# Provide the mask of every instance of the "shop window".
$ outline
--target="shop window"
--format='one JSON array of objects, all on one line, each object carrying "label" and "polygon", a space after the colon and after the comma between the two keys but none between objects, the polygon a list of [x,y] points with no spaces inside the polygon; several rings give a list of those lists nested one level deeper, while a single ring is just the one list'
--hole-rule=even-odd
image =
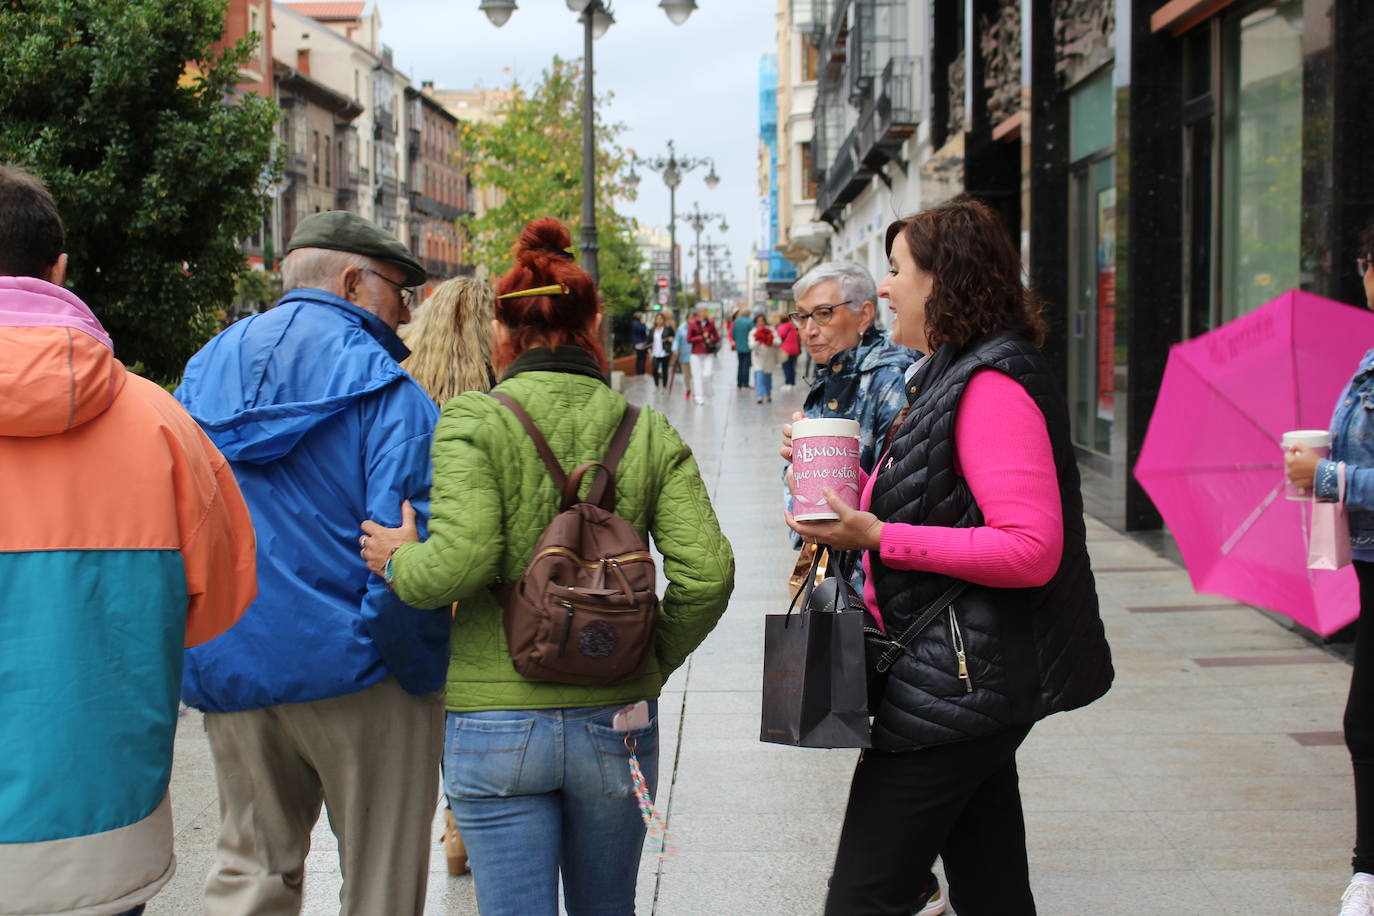
[{"label": "shop window", "polygon": [[1070,97],[1070,288],[1069,293],[1070,341],[1069,362],[1072,433],[1076,445],[1101,454],[1110,454],[1115,415],[1116,370],[1126,359],[1116,319],[1116,264],[1115,111],[1112,73],[1110,65],[1075,87]]},{"label": "shop window", "polygon": [[1228,64],[1223,75],[1221,134],[1223,172],[1222,251],[1222,321],[1229,320],[1251,311],[1300,282],[1302,110],[1302,6],[1300,0],[1267,4],[1227,20],[1223,34],[1223,54]]},{"label": "shop window", "polygon": [[1251,311],[1301,282],[1302,76],[1302,0],[1272,0],[1237,5],[1185,35],[1183,132],[1184,150],[1184,335],[1190,338]]}]

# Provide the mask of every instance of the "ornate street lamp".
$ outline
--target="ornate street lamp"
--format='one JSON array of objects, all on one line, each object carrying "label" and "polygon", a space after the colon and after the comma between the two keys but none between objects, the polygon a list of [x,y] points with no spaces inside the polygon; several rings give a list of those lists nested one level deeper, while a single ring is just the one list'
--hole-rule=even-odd
[{"label": "ornate street lamp", "polygon": [[[603,36],[615,21],[609,0],[566,0],[568,9],[577,14],[584,27],[583,98],[583,192],[581,238],[582,265],[595,283],[599,283],[599,269],[597,233],[595,218],[595,172],[593,75],[594,71],[593,42]],[[517,7],[517,0],[481,0],[478,7],[495,27],[503,27]],[[697,6],[695,0],[661,0],[660,6],[675,25],[682,25]],[[608,338],[610,325],[608,321],[602,324]]]},{"label": "ornate street lamp", "polygon": [[694,290],[699,301],[702,297],[700,273],[701,261],[700,255],[701,243],[701,233],[708,223],[714,220],[719,220],[719,228],[723,233],[729,230],[725,215],[718,213],[700,211],[700,203],[694,202],[692,211],[678,217],[695,230],[695,243],[696,261],[694,271]]},{"label": "ornate street lamp", "polygon": [[[632,187],[638,184],[640,178],[634,170],[634,165],[641,165],[649,169],[662,173],[663,179],[670,192],[670,241],[672,257],[672,267],[670,281],[670,303],[673,308],[677,307],[680,288],[676,240],[676,223],[675,194],[684,174],[703,165],[709,165],[709,173],[703,179],[708,188],[714,189],[721,181],[715,171],[713,158],[707,157],[683,157],[676,154],[674,141],[670,139],[667,143],[668,151],[667,156],[640,158],[631,151],[632,159],[631,173],[626,180]],[[662,6],[667,7],[671,0],[664,0]],[[690,0],[678,0],[688,2],[694,8],[696,4]]]}]

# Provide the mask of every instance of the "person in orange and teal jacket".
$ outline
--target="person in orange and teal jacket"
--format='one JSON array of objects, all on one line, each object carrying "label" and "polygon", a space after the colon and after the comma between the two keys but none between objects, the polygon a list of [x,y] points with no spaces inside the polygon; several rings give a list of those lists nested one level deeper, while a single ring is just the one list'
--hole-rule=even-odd
[{"label": "person in orange and teal jacket", "polygon": [[63,285],[67,265],[62,224],[52,198],[39,180],[20,169],[0,167],[0,503],[7,521],[0,529],[0,766],[0,914],[137,915],[174,873],[172,815],[168,795],[184,648],[212,639],[235,623],[256,593],[255,544],[249,513],[226,461],[171,394],[128,371],[114,356],[111,340],[91,310]]}]

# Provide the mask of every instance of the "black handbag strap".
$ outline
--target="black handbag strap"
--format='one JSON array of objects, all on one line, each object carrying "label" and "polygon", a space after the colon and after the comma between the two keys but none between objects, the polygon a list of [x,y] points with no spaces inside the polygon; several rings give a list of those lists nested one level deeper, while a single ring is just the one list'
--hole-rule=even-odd
[{"label": "black handbag strap", "polygon": [[891,640],[889,645],[877,662],[877,672],[882,673],[888,671],[910,642],[916,638],[934,618],[947,609],[969,585],[967,581],[957,580],[938,597],[924,608],[916,620],[895,639]]}]

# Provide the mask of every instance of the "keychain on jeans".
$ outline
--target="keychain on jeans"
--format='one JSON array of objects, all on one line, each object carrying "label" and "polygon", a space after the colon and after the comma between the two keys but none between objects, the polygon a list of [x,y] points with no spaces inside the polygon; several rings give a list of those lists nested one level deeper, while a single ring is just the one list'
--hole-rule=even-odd
[{"label": "keychain on jeans", "polygon": [[656,845],[658,850],[656,854],[660,861],[675,854],[676,850],[667,831],[666,820],[656,808],[636,755],[637,742],[633,734],[625,734],[624,743],[629,753],[628,761],[634,792],[642,819],[647,829],[647,838],[651,849]]}]

